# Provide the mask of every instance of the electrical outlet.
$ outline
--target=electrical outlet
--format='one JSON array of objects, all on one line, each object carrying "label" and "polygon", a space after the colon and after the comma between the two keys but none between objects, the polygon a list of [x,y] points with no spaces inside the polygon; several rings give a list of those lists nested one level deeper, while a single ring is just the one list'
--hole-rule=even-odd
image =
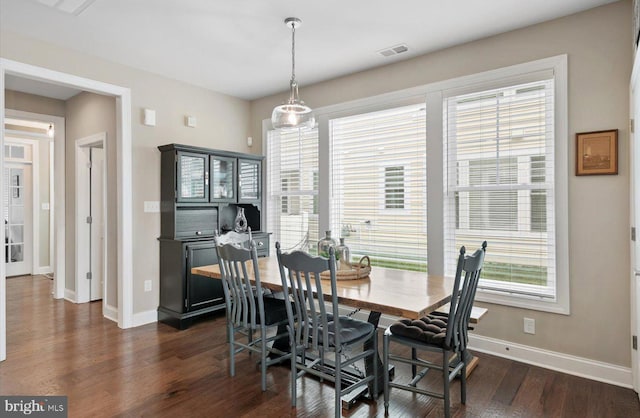
[{"label": "electrical outlet", "polygon": [[152,289],[152,280],[145,280],[144,283],[144,291],[146,292],[150,292]]},{"label": "electrical outlet", "polygon": [[158,201],[144,201],[144,212],[147,213],[159,213],[160,211],[160,202]]},{"label": "electrical outlet", "polygon": [[531,318],[526,318],[525,316],[524,321],[524,333],[531,334],[535,334],[535,320]]}]

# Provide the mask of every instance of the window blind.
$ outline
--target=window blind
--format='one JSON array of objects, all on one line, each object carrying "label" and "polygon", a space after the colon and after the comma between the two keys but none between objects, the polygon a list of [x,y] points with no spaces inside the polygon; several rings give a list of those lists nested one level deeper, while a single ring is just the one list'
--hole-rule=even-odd
[{"label": "window blind", "polygon": [[[308,251],[314,249],[318,238],[318,206],[317,202],[318,186],[318,133],[317,128],[312,130],[270,130],[267,134],[267,230],[273,233],[271,243],[280,242],[282,250],[287,251],[295,249],[301,249]],[[272,254],[276,253],[273,248]]]},{"label": "window blind", "polygon": [[425,104],[417,104],[329,120],[331,175],[331,193],[330,220],[334,237],[344,237],[346,244],[350,247],[353,260],[357,261],[364,255],[369,256],[373,264],[396,268],[426,271],[427,258],[426,213],[426,118]]},{"label": "window blind", "polygon": [[479,288],[487,291],[504,292],[529,297],[555,299],[556,293],[554,202],[554,85],[552,78],[543,80],[444,98],[445,156],[445,270],[447,274],[455,274],[455,260],[460,246],[465,245],[468,251],[474,251],[486,239],[489,244]]}]

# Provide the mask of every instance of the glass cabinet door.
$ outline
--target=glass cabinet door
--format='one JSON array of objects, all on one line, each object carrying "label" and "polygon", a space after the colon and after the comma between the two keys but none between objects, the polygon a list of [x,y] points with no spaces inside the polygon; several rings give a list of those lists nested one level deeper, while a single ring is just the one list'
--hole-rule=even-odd
[{"label": "glass cabinet door", "polygon": [[238,177],[238,203],[256,203],[260,201],[261,169],[261,161],[239,159],[238,162],[239,166]]},{"label": "glass cabinet door", "polygon": [[236,198],[235,180],[236,176],[236,158],[228,158],[211,155],[211,167],[210,171],[211,179],[211,189],[210,193],[211,201],[220,202],[235,202]]},{"label": "glass cabinet door", "polygon": [[204,154],[177,152],[177,200],[180,202],[208,202],[209,198],[209,170],[208,168],[209,156]]}]

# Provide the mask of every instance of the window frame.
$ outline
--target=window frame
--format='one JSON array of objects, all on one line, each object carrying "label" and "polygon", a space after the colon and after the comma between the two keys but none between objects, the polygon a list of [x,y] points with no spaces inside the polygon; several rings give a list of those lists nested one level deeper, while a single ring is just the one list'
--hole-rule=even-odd
[{"label": "window frame", "polygon": [[[319,137],[318,152],[319,183],[318,187],[319,213],[319,231],[330,229],[331,222],[329,218],[331,193],[329,177],[330,169],[329,123],[331,119],[423,102],[426,106],[427,186],[427,212],[428,270],[430,274],[443,275],[445,268],[445,225],[444,194],[446,189],[444,171],[444,128],[443,123],[444,97],[524,83],[541,74],[552,75],[554,80],[554,146],[555,160],[553,164],[554,176],[554,194],[556,279],[555,300],[484,290],[478,290],[475,300],[491,303],[568,315],[570,311],[570,281],[568,239],[568,180],[569,176],[568,99],[568,57],[564,54],[538,60],[428,84],[416,87],[315,109]],[[264,119],[263,124],[263,151],[267,149],[267,131],[271,129],[270,120]],[[487,250],[491,251],[490,241]]]}]

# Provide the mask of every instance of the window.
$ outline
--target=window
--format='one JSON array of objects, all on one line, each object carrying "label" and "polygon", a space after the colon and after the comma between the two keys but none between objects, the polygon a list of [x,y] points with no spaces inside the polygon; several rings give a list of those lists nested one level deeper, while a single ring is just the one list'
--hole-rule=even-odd
[{"label": "window", "polygon": [[424,103],[405,106],[336,118],[329,121],[331,180],[330,218],[332,229],[340,237],[344,237],[354,259],[358,259],[365,255],[370,257],[372,264],[396,268],[426,271],[427,260],[426,213],[426,115]]},{"label": "window", "polygon": [[280,242],[283,250],[300,249],[308,250],[314,248],[318,238],[317,194],[318,188],[318,141],[317,130],[299,132],[295,131],[269,131],[267,137],[267,230],[273,233],[271,243]]},{"label": "window", "polygon": [[307,133],[266,131],[269,200],[267,230],[288,245],[304,242],[310,251],[315,251],[319,231],[332,230],[334,238],[344,237],[354,260],[367,254],[375,265],[403,269],[426,270],[435,275],[450,274],[461,244],[472,252],[486,239],[489,245],[477,300],[565,314],[569,312],[568,222],[567,56],[562,55],[315,110],[318,128]]},{"label": "window", "polygon": [[403,209],[405,200],[404,189],[404,166],[393,166],[391,167],[385,167],[385,209]]},{"label": "window", "polygon": [[448,213],[455,212],[455,222],[445,225],[446,274],[453,274],[455,255],[462,244],[474,250],[485,238],[490,244],[479,289],[553,300],[556,296],[555,241],[553,196],[554,192],[554,84],[552,78],[532,82],[448,97],[445,100],[447,197],[445,201]]}]

